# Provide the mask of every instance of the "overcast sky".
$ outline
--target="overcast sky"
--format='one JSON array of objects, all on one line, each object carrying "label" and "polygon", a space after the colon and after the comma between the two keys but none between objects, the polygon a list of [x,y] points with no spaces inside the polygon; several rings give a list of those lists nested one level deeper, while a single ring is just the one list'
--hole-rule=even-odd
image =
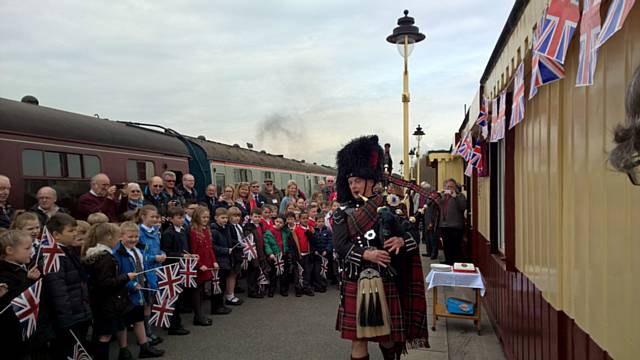
[{"label": "overcast sky", "polygon": [[41,105],[89,115],[97,114],[108,119],[158,123],[189,135],[204,135],[209,139],[230,144],[254,143],[256,149],[333,166],[336,151],[351,138],[364,134],[378,133],[382,142],[390,142],[396,159],[402,158],[402,60],[395,47],[385,41],[406,7],[427,39],[416,46],[410,58],[410,130],[421,124],[427,133],[422,145],[430,149],[448,148],[463,118],[463,106],[471,101],[482,73],[514,1],[510,0],[386,1],[311,0],[245,1],[196,0],[166,1],[91,1],[1,0],[0,8],[0,97],[18,100],[25,94],[36,95]]}]

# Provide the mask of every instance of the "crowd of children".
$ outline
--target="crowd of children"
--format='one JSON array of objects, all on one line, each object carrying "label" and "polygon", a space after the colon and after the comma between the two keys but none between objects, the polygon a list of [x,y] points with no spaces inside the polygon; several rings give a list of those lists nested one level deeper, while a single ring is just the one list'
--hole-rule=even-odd
[{"label": "crowd of children", "polygon": [[[247,295],[252,298],[273,297],[277,288],[280,296],[288,296],[292,284],[295,296],[313,296],[317,292],[325,292],[330,283],[336,283],[331,230],[331,212],[337,208],[337,203],[328,204],[319,199],[307,202],[291,186],[280,204],[272,204],[253,194],[252,184],[243,183],[235,187],[226,187],[215,205],[190,199],[161,211],[151,204],[138,207],[121,223],[108,222],[110,218],[99,212],[89,215],[85,222],[60,211],[47,219],[45,227],[65,256],[59,256],[59,266],[55,271],[43,272],[43,258],[39,253],[43,231],[38,216],[31,212],[20,212],[14,216],[10,229],[0,229],[0,311],[0,346],[6,359],[66,359],[72,355],[78,340],[94,359],[109,359],[110,342],[116,341],[119,347],[118,359],[133,359],[127,339],[131,330],[137,342],[139,358],[161,357],[165,351],[156,347],[163,341],[149,321],[159,282],[153,269],[187,259],[196,261],[195,287],[185,289],[179,296],[167,330],[169,335],[188,335],[189,331],[184,328],[181,314],[193,313],[193,324],[197,326],[212,326],[210,315],[223,315],[231,313],[231,307],[243,305],[243,300],[237,296],[245,290],[237,285],[240,278],[245,278]],[[42,284],[35,332],[24,338],[23,326],[9,304],[40,279]],[[209,309],[203,309],[207,297],[211,300]]]}]

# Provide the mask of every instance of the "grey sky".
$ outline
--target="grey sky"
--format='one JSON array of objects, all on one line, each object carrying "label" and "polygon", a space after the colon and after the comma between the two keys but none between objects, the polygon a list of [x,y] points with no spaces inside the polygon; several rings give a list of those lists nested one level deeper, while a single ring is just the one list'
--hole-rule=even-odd
[{"label": "grey sky", "polygon": [[416,46],[410,59],[411,131],[420,123],[428,134],[422,144],[430,148],[448,148],[463,116],[463,105],[470,102],[487,61],[513,4],[513,0],[393,1],[301,1],[197,1],[75,1],[3,0],[0,5],[0,97],[18,100],[25,94],[35,95],[42,105],[90,115],[97,113],[110,119],[158,123],[190,135],[204,135],[209,139],[231,144],[251,142],[257,148],[299,159],[333,165],[335,153],[341,144],[358,135],[377,132],[383,142],[390,142],[396,159],[401,157],[402,121],[401,90],[402,60],[394,46],[385,41],[406,7],[427,39]]}]

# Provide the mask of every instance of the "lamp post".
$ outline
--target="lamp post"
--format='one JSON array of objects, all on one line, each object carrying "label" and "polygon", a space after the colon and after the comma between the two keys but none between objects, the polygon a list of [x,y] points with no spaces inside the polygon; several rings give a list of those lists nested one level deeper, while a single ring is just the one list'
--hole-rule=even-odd
[{"label": "lamp post", "polygon": [[404,161],[402,160],[401,159],[399,163],[400,167],[400,173],[401,177],[403,174],[404,168],[403,164],[404,166]]},{"label": "lamp post", "polygon": [[425,134],[420,125],[419,124],[413,134],[416,137],[417,143],[416,157],[417,157],[417,181],[418,185],[421,181],[420,174],[420,143],[421,139]]},{"label": "lamp post", "polygon": [[415,152],[415,148],[412,148],[409,152],[408,154],[410,158],[409,175],[408,180],[412,179],[414,173],[413,168],[414,170],[414,157],[416,153]]},{"label": "lamp post", "polygon": [[386,40],[391,43],[397,45],[398,50],[404,61],[403,84],[402,103],[403,101],[403,136],[404,176],[407,180],[409,176],[408,168],[409,164],[408,154],[409,150],[409,105],[410,99],[408,83],[409,82],[408,73],[408,58],[412,51],[414,44],[425,39],[425,35],[419,32],[419,28],[414,25],[414,18],[408,16],[409,11],[404,9],[404,17],[399,18],[397,22],[398,26],[394,29],[392,34],[388,36]]}]

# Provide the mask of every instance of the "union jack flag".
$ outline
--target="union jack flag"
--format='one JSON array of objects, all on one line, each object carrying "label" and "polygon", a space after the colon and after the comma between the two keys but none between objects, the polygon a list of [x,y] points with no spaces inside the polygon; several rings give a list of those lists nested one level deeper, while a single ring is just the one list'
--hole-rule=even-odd
[{"label": "union jack flag", "polygon": [[473,150],[472,140],[472,136],[471,133],[468,133],[464,140],[465,144],[466,151],[463,157],[465,161],[469,161],[471,158]]},{"label": "union jack flag", "polygon": [[491,116],[491,126],[490,141],[493,142],[497,142],[496,138],[498,129],[497,127],[498,123],[498,111],[499,113],[498,104],[498,98],[494,98],[491,102],[492,115]]},{"label": "union jack flag", "polygon": [[158,293],[156,296],[156,301],[151,307],[151,316],[149,319],[149,324],[154,326],[161,327],[170,327],[170,318],[174,313],[175,309],[174,304],[177,299],[177,296],[173,297],[161,296]]},{"label": "union jack flag", "polygon": [[48,230],[45,225],[43,232],[42,240],[41,241],[39,250],[42,255],[43,261],[43,275],[53,272],[59,271],[60,265],[60,256],[66,256],[63,250],[59,247],[57,243]]},{"label": "union jack flag", "polygon": [[212,289],[213,294],[221,294],[222,292],[220,285],[220,281],[218,273],[219,269],[212,269],[212,277],[211,281]]},{"label": "union jack flag", "polygon": [[328,261],[325,257],[321,256],[321,260],[320,275],[324,278],[326,279],[327,278],[328,266]]},{"label": "union jack flag", "polygon": [[[530,87],[529,99],[532,99],[538,93],[538,87],[564,78],[565,76],[565,70],[562,64],[555,60],[539,54],[534,51],[532,57],[532,69]],[[543,15],[539,21],[533,34],[533,43],[535,44],[541,33],[545,16]]]},{"label": "union jack flag", "polygon": [[472,155],[469,162],[472,166],[478,168],[480,164],[482,156],[482,150],[479,139],[476,143],[472,152]]},{"label": "union jack flag", "polygon": [[160,290],[161,298],[173,298],[178,296],[182,291],[181,285],[183,284],[184,278],[183,276],[179,275],[179,264],[175,264],[169,265],[158,268],[154,270],[158,277],[158,287]]},{"label": "union jack flag", "polygon": [[241,241],[243,249],[243,253],[247,260],[250,261],[257,258],[257,252],[255,243],[253,239],[253,234],[249,234],[249,236],[245,237],[243,241]]},{"label": "union jack flag", "polygon": [[567,51],[571,39],[580,19],[579,0],[550,0],[550,4],[547,8],[540,36],[534,46],[535,51],[541,54],[564,64]]},{"label": "union jack flag", "polygon": [[480,126],[482,134],[482,137],[485,138],[488,136],[488,118],[487,103],[487,99],[483,98],[482,98],[478,117],[476,121],[476,124]]},{"label": "union jack flag", "polygon": [[11,305],[15,314],[19,321],[22,329],[22,335],[23,341],[27,339],[34,333],[36,329],[39,310],[39,304],[42,284],[42,280],[39,280],[24,291],[18,296],[11,301]]},{"label": "union jack flag", "polygon": [[76,345],[74,346],[73,357],[67,357],[67,360],[89,360],[93,359],[91,357],[86,350],[78,340],[74,333],[70,330],[69,330],[72,334],[73,336],[76,340]]},{"label": "union jack flag", "polygon": [[636,0],[613,0],[610,6],[604,23],[598,37],[596,44],[596,48],[598,48],[602,45],[619,30],[623,27],[625,21]]},{"label": "union jack flag", "polygon": [[193,288],[197,287],[196,279],[197,277],[197,272],[196,270],[197,262],[196,258],[188,257],[180,260],[180,268],[179,275],[184,278],[184,284],[185,288]]},{"label": "union jack flag", "polygon": [[524,118],[525,110],[525,102],[524,65],[524,61],[518,67],[516,71],[512,108],[512,111],[510,120],[509,129],[511,129],[521,122]]},{"label": "union jack flag", "polygon": [[264,272],[261,267],[260,272],[260,273],[257,280],[259,285],[268,285],[269,283],[268,277],[267,276],[265,272]]},{"label": "union jack flag", "polygon": [[584,0],[582,18],[580,26],[580,44],[578,74],[576,80],[576,86],[585,86],[592,85],[597,62],[597,50],[596,45],[598,36],[601,30],[600,21],[600,0]]},{"label": "union jack flag", "polygon": [[498,110],[497,123],[495,129],[495,134],[494,143],[504,138],[505,133],[506,111],[506,90],[501,92],[499,99],[499,106]]},{"label": "union jack flag", "polygon": [[473,167],[470,161],[467,165],[465,170],[464,175],[468,177],[472,177],[473,173]]},{"label": "union jack flag", "polygon": [[280,254],[276,254],[275,269],[276,267],[276,275],[279,276],[283,275],[284,271],[284,266],[285,264],[283,259],[282,258],[282,253],[278,253]]}]

